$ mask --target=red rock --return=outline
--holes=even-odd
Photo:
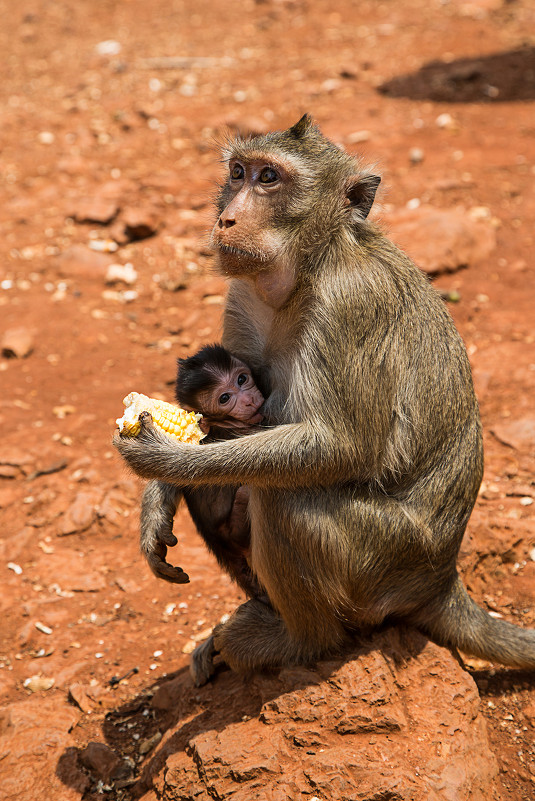
[[[80,718],[80,712],[66,705],[60,693],[50,696],[39,694],[24,701],[15,703],[0,709],[0,752],[3,756],[0,769],[2,797],[10,801],[36,799],[60,799],[64,801],[79,801],[81,791],[87,786],[84,776],[77,776],[77,782],[64,783],[61,778],[61,756],[75,745],[70,733]]]
[[[98,742],[91,742],[80,753],[80,762],[87,768],[98,778],[107,783],[112,775],[119,767],[121,763],[120,759],[106,744]]]
[[[11,465],[21,468],[25,473],[27,467],[33,464],[35,460],[34,456],[17,448],[7,446],[2,448],[2,452],[0,455],[0,465]]]
[[[462,209],[439,209],[429,206],[420,206],[415,209],[401,209],[387,215],[386,222],[389,236],[413,259],[418,266],[430,275],[449,273],[482,261],[496,248],[495,230],[487,220],[474,220]]]
[[[270,125],[263,119],[258,117],[250,116],[236,117],[238,116],[226,116],[219,125],[245,137],[249,135],[259,135],[267,133],[270,129]]]
[[[84,491],[76,494],[75,499],[67,510],[60,525],[60,534],[66,535],[85,530],[96,520],[97,516],[98,506],[102,497],[102,493],[95,491]]]
[[[79,201],[77,206],[72,216],[78,223],[93,223],[106,224],[112,221],[119,211],[118,205],[113,201],[99,197]]]
[[[498,423],[493,425],[491,431],[501,442],[515,449],[520,450],[527,447],[532,448],[535,444],[535,418],[528,417],[503,423]]]
[[[160,215],[155,209],[131,207],[124,209],[120,221],[123,226],[125,234],[129,241],[140,240],[154,235],[160,227]]]
[[[0,508],[6,508],[11,505],[18,500],[19,494],[15,488],[9,487],[0,488]]]
[[[0,346],[3,355],[8,357],[23,358],[27,357],[33,350],[34,346],[34,333],[29,329],[25,327],[16,327],[5,331],[1,341]]]
[[[0,465],[0,477],[9,479],[17,477],[19,475],[19,471],[16,467],[7,465]]]
[[[102,573],[96,569],[94,563],[84,558],[84,554],[65,549],[61,552],[56,552],[52,554],[44,554],[36,561],[32,572],[38,576],[40,583],[46,586],[57,583],[63,591],[82,592],[94,592],[102,589],[107,585]]]
[[[124,493],[116,489],[111,489],[104,497],[100,503],[98,509],[98,516],[104,518],[111,523],[115,525],[122,525],[124,522],[124,512],[132,507],[133,503]]]
[[[109,265],[114,261],[113,257],[104,253],[96,252],[82,245],[75,244],[56,258],[56,268],[59,275],[67,277],[77,278],[84,277],[104,279]]]
[[[192,720],[187,705],[188,680],[183,675],[162,684],[152,699],[155,710],[176,710],[176,733],[183,730],[182,716],[189,721],[189,742],[177,750],[178,739],[171,728],[156,760],[148,765],[158,797],[207,799],[213,797],[243,801],[310,797],[315,795],[334,801],[373,801],[385,797],[402,801],[455,799],[459,801],[489,801],[493,796],[497,766],[488,744],[485,722],[479,712],[479,699],[474,682],[447,651],[427,641],[421,634],[396,628],[373,636],[368,646],[342,660],[326,660],[313,669],[293,668],[280,671],[277,676],[255,676],[246,684],[232,673],[221,673],[212,686],[195,691],[205,713]]]
[[[180,696],[183,691],[182,682],[178,679],[172,679],[172,680],[161,682],[155,692],[151,700],[151,704],[154,709],[162,711],[176,707],[180,699]]]
[[[35,539],[35,529],[30,526],[25,526],[14,533],[8,538],[0,540],[0,558],[10,561],[16,561],[19,557]]]

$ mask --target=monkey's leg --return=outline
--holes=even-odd
[[[303,633],[298,637],[292,636],[283,620],[271,606],[260,599],[254,598],[241,605],[227,622],[214,628],[213,637],[215,649],[232,669],[241,673],[296,664],[307,664],[336,649],[341,639],[336,622],[333,621],[333,636],[328,642],[324,636],[308,637]]]

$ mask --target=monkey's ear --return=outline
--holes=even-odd
[[[363,175],[354,176],[348,179],[345,185],[345,194],[347,199],[348,205],[358,213],[358,217],[365,220],[370,211],[374,201],[377,189],[382,179],[378,175]]]
[[[315,130],[315,126],[312,118],[308,113],[303,115],[299,121],[293,126],[289,129],[288,133],[294,137],[300,139],[304,137],[310,130]]]

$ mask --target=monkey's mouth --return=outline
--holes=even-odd
[[[264,415],[262,412],[264,404],[264,400],[256,409],[248,420],[248,424],[253,425],[257,425],[261,423],[264,419]]]
[[[232,256],[240,258],[252,259],[265,262],[266,258],[262,253],[256,253],[244,250],[231,245],[227,245],[222,243],[216,242],[215,245],[219,252],[223,255]]]

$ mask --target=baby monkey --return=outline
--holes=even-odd
[[[256,428],[263,420],[261,409],[265,399],[256,385],[249,367],[219,344],[206,346],[192,356],[178,360],[178,372],[175,387],[175,396],[182,409],[202,413],[200,427],[207,436],[205,442],[242,435]],[[172,521],[181,496],[185,498],[191,517],[217,559],[224,544],[226,554],[232,553],[231,573],[239,585],[250,595],[258,590],[252,579],[247,561],[250,545],[250,526],[248,516],[249,489],[245,486],[213,487],[210,506],[213,513],[209,530],[205,516],[206,488],[182,487],[179,492],[168,486],[167,491],[154,492],[155,486],[151,481],[144,494],[141,518],[141,551],[147,554],[146,544],[151,538],[156,525],[160,530],[163,522],[172,537]],[[183,583],[190,579],[182,572],[176,582]]]

